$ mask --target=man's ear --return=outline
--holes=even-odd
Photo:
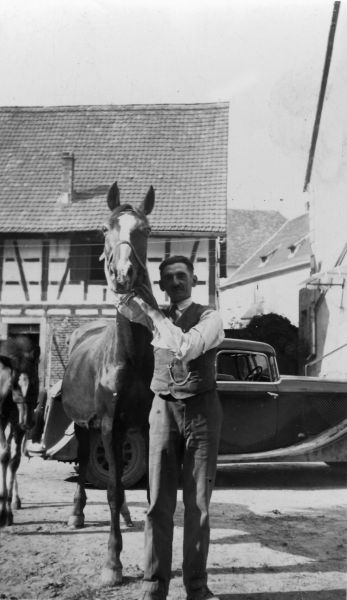
[[[193,278],[192,287],[195,287],[197,285],[198,279],[196,275],[194,273]]]

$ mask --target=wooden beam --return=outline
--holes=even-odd
[[[26,301],[29,301],[30,299],[29,295],[29,291],[26,279],[23,267],[23,263],[22,260],[17,241],[15,240],[14,239],[13,243],[16,259],[18,267],[22,286]]]
[[[4,247],[3,243],[0,243],[0,302],[2,298],[3,275],[3,269],[4,251]]]
[[[67,258],[65,270],[59,285],[57,297],[57,300],[59,300],[64,289],[68,274],[70,269],[71,257],[71,247],[70,245],[70,250],[68,258]]]
[[[49,240],[45,239],[42,242],[42,259],[41,282],[41,301],[47,301],[48,282],[49,272],[50,243]]]
[[[208,286],[209,298],[209,302],[212,306],[216,306],[216,239],[209,239],[208,244],[208,257],[209,273]]]
[[[198,248],[199,246],[200,240],[196,240],[193,245],[193,246],[190,258],[191,261],[194,265],[195,260],[196,260]]]
[[[308,161],[303,191],[306,192],[310,183],[316,146],[319,130],[327,84],[331,61],[333,49],[336,28],[340,6],[340,1],[335,1],[334,4],[326,52],[325,62],[322,77],[314,125],[313,129]]]

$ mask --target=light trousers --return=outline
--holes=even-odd
[[[222,411],[217,392],[213,390],[183,400],[175,401],[167,401],[156,395],[150,413],[149,476],[150,503],[145,526],[145,550],[143,591],[154,591],[164,600],[168,593],[171,571],[173,533],[178,483],[180,474],[182,475],[182,482],[184,509],[183,580],[188,594],[204,588],[207,584],[207,574],[206,567],[210,538],[209,505],[215,479],[218,450],[222,419]]]

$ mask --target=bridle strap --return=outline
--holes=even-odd
[[[146,266],[139,256],[138,253],[135,248],[131,242],[127,240],[122,240],[124,241],[118,241],[116,245],[116,247],[117,247],[124,244],[128,245],[131,249],[137,261],[141,267],[142,269],[146,270]]]

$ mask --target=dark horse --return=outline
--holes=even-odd
[[[122,485],[122,446],[126,428],[146,422],[152,399],[150,385],[153,369],[153,356],[150,331],[146,327],[131,322],[117,312],[115,318],[108,324],[102,321],[83,326],[73,333],[70,343],[70,355],[62,386],[62,396],[65,413],[74,421],[78,448],[79,475],[72,513],[69,520],[70,527],[84,527],[83,511],[86,503],[85,479],[89,456],[89,431],[95,424],[100,425],[102,438],[109,469],[107,494],[111,519],[107,559],[102,572],[102,582],[107,585],[119,584],[122,580],[122,565],[120,559],[122,547],[122,537],[120,527],[120,512],[124,499],[124,491]],[[152,186],[139,207],[135,208],[128,204],[120,204],[118,188],[116,182],[109,190],[107,201],[111,212],[108,223],[104,229],[105,241],[104,248],[105,272],[109,286],[119,299],[134,291],[153,304],[149,279],[146,267],[147,243],[150,230],[147,217],[154,205],[154,191]]]
[[[33,426],[34,416],[34,410],[36,406],[38,394],[37,362],[27,353],[20,343],[11,339],[6,340],[0,340],[0,457],[1,469],[0,492],[0,527],[13,524],[13,509],[20,508],[20,502],[16,477],[21,457],[21,445],[25,432]]]

